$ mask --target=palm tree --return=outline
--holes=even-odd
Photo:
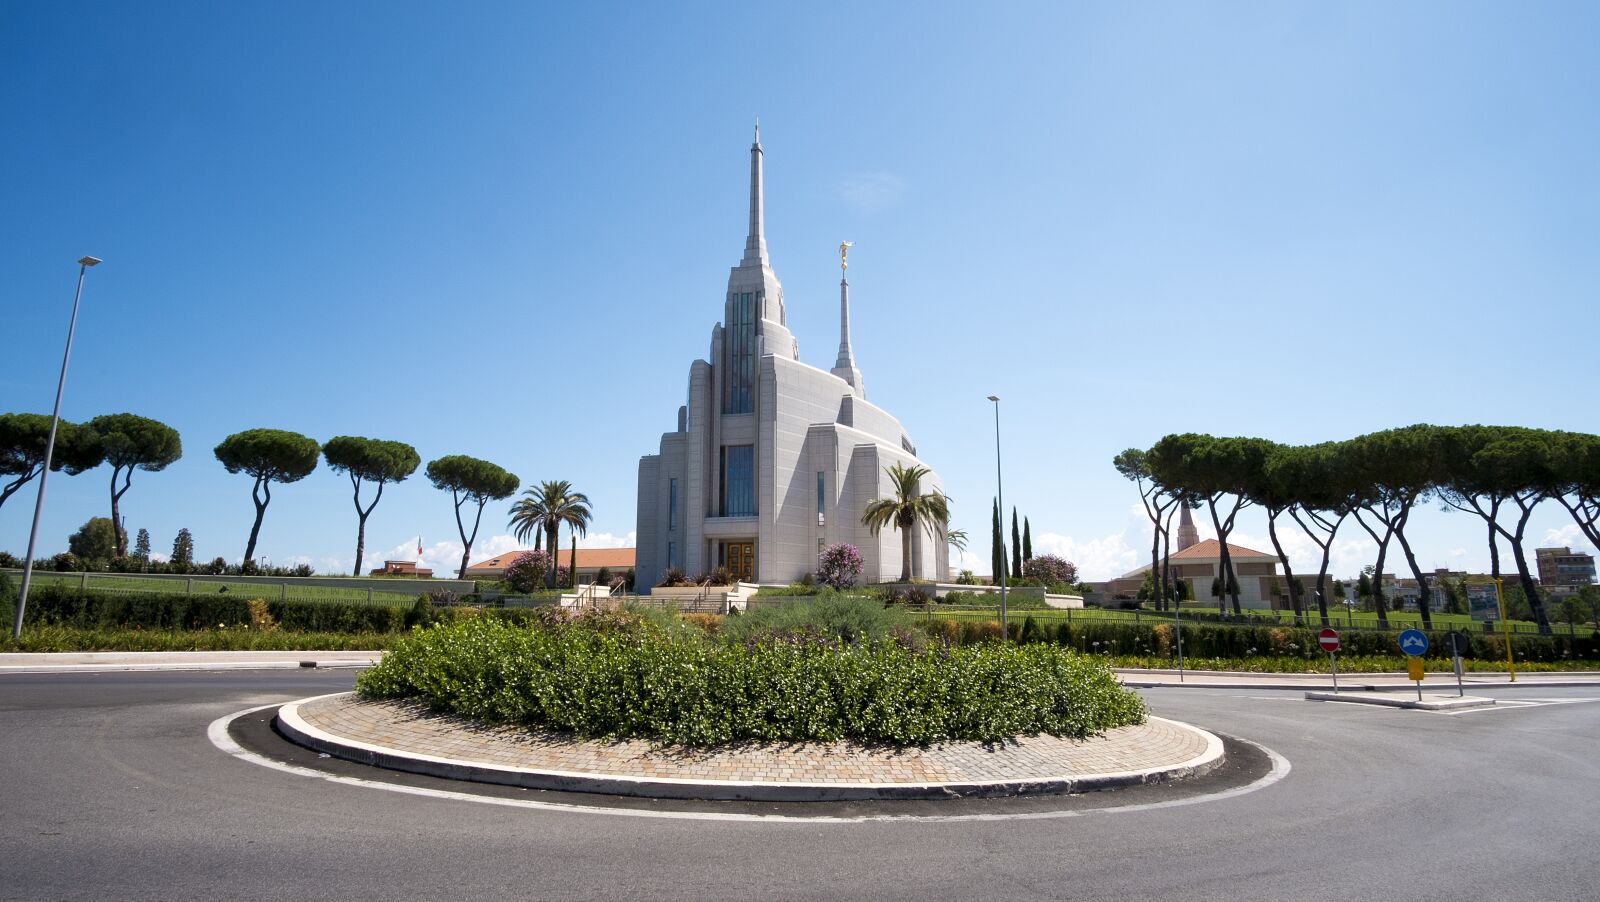
[[[960,552],[964,553],[967,548],[968,534],[962,529],[949,530],[946,536],[946,543]]]
[[[568,481],[547,481],[534,488],[525,489],[523,496],[512,505],[510,524],[515,538],[522,543],[528,535],[543,532],[545,548],[551,549],[551,564],[546,573],[546,588],[554,588],[557,568],[554,550],[559,548],[559,530],[562,524],[568,525],[574,536],[585,535],[591,513],[586,495],[573,491]]]
[[[902,531],[902,583],[911,580],[912,530],[920,523],[935,531],[949,523],[948,499],[941,493],[922,494],[919,487],[921,478],[932,471],[920,464],[909,467],[896,464],[886,469],[894,488],[894,497],[877,499],[867,505],[861,521],[875,537],[883,526],[891,526]]]

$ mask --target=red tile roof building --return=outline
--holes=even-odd
[[[577,548],[577,558],[578,582],[592,581],[601,569],[607,569],[616,577],[622,576],[635,565],[635,548]],[[499,555],[472,565],[464,572],[467,579],[499,579],[517,556],[532,549],[523,549]],[[558,565],[567,567],[571,549],[562,549],[558,556]]]
[[[1275,555],[1228,543],[1228,550],[1239,589],[1241,606],[1258,609],[1288,607],[1286,582],[1278,570],[1279,562]],[[1187,582],[1191,590],[1191,597],[1201,601],[1213,600],[1211,593],[1213,581],[1221,571],[1221,543],[1214,539],[1205,539],[1171,554],[1170,562],[1174,576]],[[1107,583],[1106,591],[1112,596],[1135,597],[1151,566],[1146,564]]]

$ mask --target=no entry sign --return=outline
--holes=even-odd
[[[1331,628],[1323,628],[1319,634],[1319,644],[1323,650],[1330,653],[1337,652],[1340,648],[1340,641],[1337,631]]]

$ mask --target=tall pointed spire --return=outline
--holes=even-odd
[[[749,205],[749,224],[746,247],[741,265],[769,265],[764,233],[763,153],[759,136],[759,120],[757,120],[751,154],[750,198]]]
[[[1177,537],[1177,546],[1176,551],[1182,551],[1198,543],[1199,539],[1197,530],[1187,505],[1182,505],[1180,512],[1180,522]]]
[[[865,399],[864,380],[854,360],[850,339],[849,286],[847,275],[847,253],[853,242],[845,241],[840,244],[841,266],[841,332],[839,352],[836,363],[831,372],[851,385],[857,395]]]

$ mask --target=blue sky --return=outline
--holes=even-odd
[[[898,415],[944,480],[984,571],[994,471],[991,393],[1002,395],[1007,497],[1030,517],[1036,541],[1103,579],[1136,565],[1149,546],[1134,490],[1109,467],[1112,454],[1180,430],[1315,442],[1413,422],[1492,422],[1595,431],[1595,286],[1600,283],[1600,60],[1593,52],[1600,11],[1585,3],[805,5],[137,4],[11,4],[0,19],[0,111],[6,136],[0,173],[0,294],[7,336],[0,410],[49,412],[79,255],[106,259],[89,277],[62,415],[73,420],[127,409],[178,427],[186,456],[163,473],[138,475],[122,509],[165,552],[180,526],[194,531],[199,556],[240,558],[252,516],[247,478],[226,475],[210,451],[227,434],[254,426],[407,440],[425,459],[466,452],[504,465],[524,481],[567,478],[594,501],[593,544],[624,543],[633,529],[636,463],[673,424],[691,359],[705,355],[728,272],[743,248],[750,125],[760,116],[767,163],[767,239],[804,361],[830,366],[837,345],[837,243],[850,238],[854,344],[871,399]],[[346,480],[324,469],[274,493],[259,548],[271,561],[349,569],[356,527]],[[422,535],[431,564],[452,568],[460,554],[448,499],[419,476],[388,490],[369,523],[368,566]],[[51,480],[40,550],[53,554],[87,517],[106,514],[109,470]],[[1423,566],[1487,567],[1477,522],[1430,510],[1414,519]],[[32,490],[0,507],[0,549],[24,550]],[[1535,517],[1529,542],[1577,543],[1566,514],[1552,504]],[[499,504],[488,509],[474,558],[512,547]],[[1351,531],[1334,571],[1351,574],[1374,554]],[[1246,514],[1237,540],[1266,549],[1264,523]]]

